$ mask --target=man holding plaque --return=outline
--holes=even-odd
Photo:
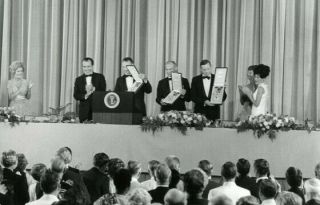
[[[215,76],[216,75],[212,74],[211,63],[209,60],[202,60],[200,63],[201,70],[201,74],[197,76],[196,76],[192,79],[191,90],[191,98],[194,103],[195,103],[194,112],[203,114],[210,120],[216,120],[220,118],[220,106],[222,102],[224,102],[227,96],[224,90],[222,98],[221,103],[216,103],[212,102],[212,92],[214,85]]]
[[[87,57],[83,59],[82,63],[83,75],[80,76],[76,78],[74,86],[74,96],[75,100],[80,101],[79,108],[79,119],[81,123],[85,121],[89,121],[92,120],[92,93],[95,91],[105,91],[106,89],[106,84],[105,77],[101,74],[93,72],[93,67],[94,63],[93,59]]]
[[[137,69],[133,66],[134,62],[132,58],[128,57],[127,57],[123,59],[121,64],[123,73],[124,75],[121,76],[117,79],[116,84],[114,91],[121,92],[135,92],[134,96],[135,108],[144,116],[146,116],[146,108],[144,100],[144,93],[148,94],[152,92],[152,88],[147,78],[144,74],[139,73]],[[128,67],[129,66],[133,67],[133,69],[130,73]]]
[[[165,70],[167,77],[159,81],[157,89],[157,96],[156,101],[160,106],[161,104],[161,111],[165,112],[166,111],[174,110],[185,111],[186,107],[185,102],[189,102],[190,100],[190,86],[188,81],[186,78],[182,78],[181,73],[178,73],[178,71],[177,64],[173,61],[167,61],[165,64]],[[170,98],[172,94],[172,99],[170,99]],[[177,95],[176,98],[174,95]]]

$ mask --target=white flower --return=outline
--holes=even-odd
[[[268,122],[264,121],[263,124],[264,126],[268,126]]]

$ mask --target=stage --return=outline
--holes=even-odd
[[[273,142],[265,136],[260,139],[255,138],[251,131],[238,134],[236,129],[214,128],[206,128],[202,131],[189,129],[186,136],[178,132],[167,127],[154,135],[150,132],[142,132],[140,126],[122,125],[94,124],[74,124],[52,123],[21,123],[13,127],[6,123],[0,123],[0,152],[10,149],[25,154],[29,162],[28,169],[35,163],[44,163],[48,165],[53,157],[57,149],[64,146],[70,147],[73,152],[73,165],[79,164],[81,169],[89,169],[92,165],[93,155],[98,152],[106,152],[111,158],[118,157],[122,159],[126,162],[130,159],[142,162],[144,171],[146,171],[148,160],[155,159],[162,161],[168,155],[173,154],[178,156],[181,160],[181,171],[184,172],[196,166],[198,162],[203,159],[208,159],[214,164],[214,175],[220,175],[220,169],[223,163],[227,161],[231,161],[235,162],[240,158],[246,158],[253,164],[254,159],[260,158],[264,158],[268,160],[270,164],[272,174],[278,177],[284,177],[286,169],[290,166],[296,166],[302,170],[304,177],[310,177],[314,176],[314,168],[316,163],[320,162],[320,132],[295,131],[279,132],[277,138]]]

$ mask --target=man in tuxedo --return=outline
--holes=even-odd
[[[237,185],[241,187],[249,190],[252,196],[259,198],[258,187],[258,186],[256,183],[255,179],[248,176],[250,170],[250,166],[251,166],[249,161],[243,158],[242,158],[240,159],[239,159],[236,165],[237,167],[237,171],[239,174],[236,179],[235,181]]]
[[[169,185],[171,176],[171,172],[170,168],[166,165],[164,164],[160,164],[157,168],[155,172],[155,175],[157,184],[157,188],[153,190],[149,191],[150,196],[151,194],[152,199],[151,203],[159,203],[164,204],[164,197],[169,190]]]
[[[195,103],[194,112],[203,114],[210,120],[216,120],[220,118],[220,105],[216,104],[210,102],[214,80],[215,75],[211,73],[211,62],[208,60],[202,60],[200,63],[201,70],[201,74],[197,76],[196,76],[192,79],[191,90],[191,98],[194,103]],[[227,96],[225,92],[224,92],[223,96],[223,100],[224,102]]]
[[[209,198],[208,197],[209,191],[212,189],[219,187],[222,184],[220,184],[216,182],[212,179],[212,175],[213,165],[207,160],[201,160],[198,165],[199,168],[205,172],[208,177],[208,183],[204,189],[203,192],[202,197],[205,199]]]
[[[78,101],[80,101],[79,108],[79,119],[81,123],[85,121],[91,121],[92,119],[92,93],[95,91],[105,91],[106,89],[106,84],[105,77],[101,74],[93,72],[93,67],[94,63],[93,59],[87,57],[83,59],[82,63],[83,75],[80,76],[76,78],[74,86],[74,98]]]
[[[124,75],[121,76],[117,79],[116,84],[114,91],[121,92],[130,92],[133,86],[134,82],[135,82],[128,69],[127,70],[127,65],[133,65],[134,63],[133,59],[129,57],[127,57],[122,60],[122,68]],[[144,80],[142,85],[134,94],[135,110],[136,108],[137,112],[142,114],[142,116],[146,116],[146,108],[144,100],[144,93],[148,94],[152,92],[152,88],[147,78],[144,74],[140,74],[140,78]]]
[[[166,96],[172,91],[172,82],[171,77],[173,72],[178,72],[177,64],[173,61],[167,61],[165,65],[165,70],[167,77],[159,81],[157,89],[157,96],[156,101],[160,106],[161,104],[161,111],[165,112],[166,111],[174,110],[185,111],[186,109],[185,102],[189,102],[190,100],[190,86],[188,81],[186,78],[182,78],[182,89],[178,91],[181,93],[180,97],[172,104],[168,104],[163,101]]]

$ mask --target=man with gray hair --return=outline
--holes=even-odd
[[[316,178],[310,178],[312,179],[307,180],[304,185],[305,191],[305,197],[306,205],[320,205],[320,180]]]
[[[165,194],[169,191],[169,185],[171,177],[171,172],[170,168],[166,165],[164,164],[160,164],[157,168],[155,172],[155,177],[157,184],[157,188],[153,190],[149,191],[150,196],[151,194],[152,199],[152,203],[159,203],[164,204],[164,198]]]
[[[177,189],[172,189],[168,191],[164,198],[164,204],[167,205],[187,205],[186,194],[181,191]]]
[[[172,104],[168,104],[163,101],[166,97],[173,89],[172,73],[178,73],[178,67],[175,61],[167,61],[165,64],[165,72],[167,77],[159,81],[157,89],[157,96],[156,101],[161,107],[161,111],[165,112],[166,111],[174,110],[185,111],[186,107],[185,102],[189,102],[191,98],[190,95],[190,86],[188,80],[188,79],[181,77],[182,83],[181,81],[182,87],[180,90],[177,90],[180,94],[179,98]]]

